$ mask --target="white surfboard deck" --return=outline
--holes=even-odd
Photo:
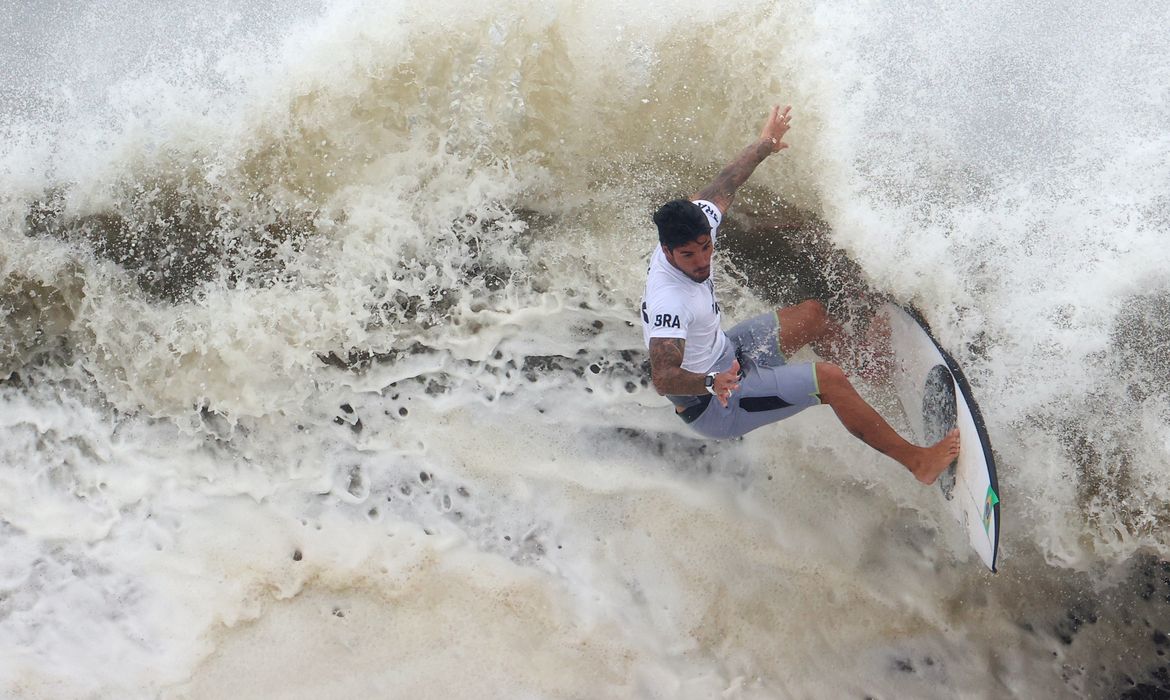
[[[919,445],[932,444],[948,431],[952,420],[960,432],[960,455],[955,466],[938,480],[956,519],[966,531],[971,546],[991,571],[996,572],[1000,523],[1000,498],[993,454],[980,411],[972,396],[970,387],[956,362],[933,338],[926,323],[913,311],[888,302],[878,311],[889,319],[893,366],[891,381]]]

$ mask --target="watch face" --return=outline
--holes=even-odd
[[[714,384],[714,375],[708,374],[705,378],[705,386],[710,389]]]

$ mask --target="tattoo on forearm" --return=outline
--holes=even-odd
[[[766,141],[761,140],[745,148],[734,161],[724,168],[709,185],[698,193],[697,198],[716,202],[723,200],[729,204],[736,191],[750,176],[761,162],[772,152],[770,144]]]
[[[656,378],[666,373],[672,368],[680,368],[684,356],[685,346],[685,340],[680,338],[652,338],[649,345],[650,356],[652,373]]]
[[[681,368],[685,349],[685,340],[680,338],[651,338],[649,347],[652,379],[655,387],[661,394],[690,395],[705,392],[702,375],[686,371]]]

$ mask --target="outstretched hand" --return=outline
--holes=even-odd
[[[726,213],[732,202],[737,188],[743,184],[762,161],[770,155],[788,147],[783,138],[789,128],[791,107],[785,106],[782,112],[780,106],[773,106],[761,132],[760,139],[752,142],[705,187],[693,196],[691,200],[706,200],[715,204],[722,213]],[[760,146],[767,146],[766,150]]]
[[[773,106],[761,132],[761,139],[771,141],[773,154],[789,146],[783,141],[783,137],[790,128],[790,106],[785,106],[782,112],[780,106]]]
[[[716,373],[714,380],[715,397],[723,407],[727,407],[732,392],[739,389],[739,378],[740,364],[738,360],[734,360],[732,365],[726,372]]]

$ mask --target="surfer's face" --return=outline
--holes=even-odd
[[[663,251],[667,259],[674,267],[682,272],[695,282],[704,282],[709,278],[713,247],[710,235],[703,235],[692,241],[671,250],[663,245]]]

